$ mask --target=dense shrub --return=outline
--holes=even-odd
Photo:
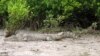
[[[45,19],[45,9],[47,8],[45,6],[43,2],[43,0],[27,0],[28,5],[31,7],[29,8],[29,18],[31,19],[28,21],[29,23],[28,26],[32,28],[35,30],[38,28],[42,27],[44,18]],[[26,25],[27,25],[27,24]]]
[[[81,3],[81,7],[79,8],[74,9],[73,15],[75,19],[76,17],[77,22],[78,21],[80,25],[80,27],[86,28],[89,27],[92,23],[97,21],[98,20],[96,14],[97,9],[96,11],[97,7],[97,0],[85,0],[83,1],[79,0],[77,1]],[[85,22],[85,23],[84,24],[84,22]]]
[[[0,28],[3,27],[5,21],[7,17],[7,0],[0,0]]]
[[[5,13],[5,12],[7,9],[7,1],[5,0],[0,0],[0,15],[4,13]]]
[[[77,27],[77,26],[79,27],[86,28],[90,26],[93,22],[97,22],[99,27],[100,23],[100,1],[98,0],[0,0],[0,16],[3,15],[3,16],[7,14],[6,18],[9,18],[6,21],[6,27],[8,30],[12,30],[12,28],[15,32],[15,30],[20,28],[23,24],[28,27],[31,27],[33,29],[38,29],[42,27],[49,28],[57,27],[61,26],[61,27],[63,26],[68,27],[72,26],[73,27]]]
[[[44,21],[45,26],[53,27],[57,27],[58,26],[66,20],[72,16],[72,11],[73,13],[74,8],[76,8],[80,7],[81,4],[75,0],[44,0],[46,5],[46,19]]]
[[[28,19],[28,15],[29,9],[28,11],[29,7],[28,8],[27,4],[26,0],[9,0],[8,5],[8,10],[9,16],[8,17],[8,21],[6,21],[6,26],[7,30],[12,31],[14,31],[18,29],[23,26],[24,22],[24,21]]]
[[[100,1],[97,1],[97,6],[96,11],[96,15],[98,18],[97,24],[98,22],[97,26],[97,30],[98,28],[100,31]]]

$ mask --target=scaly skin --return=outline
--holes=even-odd
[[[59,32],[61,33],[53,34],[43,34],[39,33],[35,34],[29,33],[30,34],[24,33],[19,33],[15,35],[11,36],[13,37],[8,38],[8,40],[14,39],[20,41],[54,41],[61,40],[67,38],[77,38],[77,37],[74,33],[70,32]]]

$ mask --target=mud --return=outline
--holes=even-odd
[[[100,35],[95,35],[89,34],[83,35],[80,37],[76,39],[71,38],[67,38],[59,41],[33,41],[25,42],[21,41],[23,42],[19,41],[21,42],[15,41],[4,41],[5,37],[4,36],[4,31],[2,30],[0,30],[0,56],[100,56]],[[38,34],[36,33],[34,32],[34,34]]]

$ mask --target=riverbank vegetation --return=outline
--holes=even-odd
[[[100,1],[98,0],[0,0],[0,28],[5,28],[10,31],[15,31],[19,29],[29,28],[33,30],[43,29],[43,28],[45,29],[54,28],[61,27],[59,28],[70,29],[81,28],[85,29],[89,27],[94,23],[96,23],[96,29],[99,30],[100,28]]]

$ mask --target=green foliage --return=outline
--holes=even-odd
[[[97,2],[97,7],[96,14],[99,18],[100,16],[100,2]]]
[[[5,24],[5,22],[7,18],[7,6],[8,0],[0,0],[0,28],[3,28]]]
[[[30,16],[38,16],[39,12],[44,8],[40,7],[42,6],[42,0],[27,0],[27,2],[30,8],[29,7],[30,11],[30,14],[33,14]]]
[[[43,21],[45,18],[45,10],[46,8],[43,2],[43,0],[27,0],[28,6],[30,7],[29,10],[29,16],[30,20],[28,21],[30,26],[29,27],[34,29],[35,30],[43,26]]]
[[[5,0],[0,0],[0,14],[3,14],[7,9],[7,1]]]
[[[44,21],[45,26],[48,27],[55,27],[59,26],[60,23],[64,21],[62,20],[68,19],[71,15],[72,17],[72,13],[75,7],[76,8],[80,7],[81,4],[75,0],[44,0],[44,2],[46,6],[46,19]]]
[[[75,24],[75,28],[76,26],[86,28],[90,26],[93,22],[95,22],[99,23],[100,21],[100,1],[98,0],[0,0],[0,15],[3,15],[3,12],[5,15],[5,10],[8,14],[8,17],[5,17],[9,19],[7,20],[6,21],[6,28],[10,30],[14,29],[13,30],[19,29],[26,21],[26,26],[28,25],[33,27],[34,29],[34,27],[38,28],[42,27],[51,28],[55,27],[64,26],[68,27],[69,24],[66,24],[70,22],[71,24]]]
[[[89,27],[92,23],[98,21],[97,15],[97,11],[96,13],[98,7],[97,4],[99,1],[97,0],[82,0],[84,1],[80,0],[76,0],[82,5],[78,8],[75,8],[73,12],[73,18],[77,21],[80,26],[80,27],[85,28]],[[84,22],[85,22],[85,23],[84,24]]]
[[[14,29],[14,31],[20,28],[24,22],[24,21],[28,19],[28,14],[29,10],[28,12],[29,6],[28,8],[26,0],[10,0],[8,3],[8,11],[9,15],[8,20],[6,23],[6,27],[9,31],[13,31]]]

